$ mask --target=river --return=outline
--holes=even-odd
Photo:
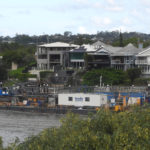
[[[6,147],[8,144],[14,142],[15,138],[18,137],[20,141],[22,141],[27,137],[31,136],[32,135],[37,135],[41,131],[46,128],[52,127],[56,127],[60,126],[60,120],[63,116],[64,115],[50,114],[31,113],[27,113],[7,111],[0,111],[0,136],[2,137],[4,146]]]

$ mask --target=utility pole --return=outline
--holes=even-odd
[[[102,74],[100,77],[100,89],[102,86]]]

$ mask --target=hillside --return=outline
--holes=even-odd
[[[10,36],[5,37],[1,36],[0,38],[0,42],[10,42],[8,43],[15,42],[21,44],[40,44],[50,42],[54,42],[59,41],[72,43],[79,44],[79,45],[84,43],[85,44],[92,43],[98,40],[100,40],[104,42],[105,43],[113,44],[115,42],[119,39],[119,31],[114,31],[110,32],[106,31],[97,32],[97,34],[72,34],[72,32],[68,31],[67,31],[63,33],[65,34],[61,34],[47,35],[49,34],[42,35],[36,36],[38,35],[31,36],[23,34],[21,35],[18,34],[14,37],[8,37]],[[125,40],[132,38],[136,38],[138,40],[143,41],[141,42],[146,42],[150,43],[150,34],[134,32],[126,32],[122,33],[124,41]],[[150,45],[149,43],[148,45]]]

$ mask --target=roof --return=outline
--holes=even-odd
[[[78,47],[74,49],[70,50],[70,52],[81,53],[82,53],[86,52],[86,48],[83,46],[79,46],[81,47]]]
[[[123,47],[115,47],[104,43],[100,41],[99,41],[95,42],[95,43],[91,45],[87,44],[84,44],[81,46],[71,50],[71,52],[87,52],[91,54],[101,54],[108,55],[108,54],[112,56],[131,56],[136,55],[144,50],[142,49],[140,49],[134,46],[133,44],[129,43],[127,46]],[[149,49],[149,56],[150,54],[150,47]]]
[[[92,45],[87,44],[83,44],[83,46],[86,50],[86,52],[95,52],[97,49]]]
[[[128,45],[119,49],[119,50],[112,54],[112,56],[128,56],[126,55],[130,56],[135,55],[141,52],[143,49],[140,49],[134,46],[133,44],[129,43]]]
[[[141,57],[144,56],[142,57],[146,56],[150,56],[150,47],[149,47],[145,49],[136,55],[137,57]]]
[[[109,54],[112,54],[119,50],[121,47],[115,47],[108,44],[106,44],[100,41],[95,42],[93,45],[96,49],[97,48],[103,47],[106,51],[107,50]]]
[[[40,45],[38,46],[40,47],[77,47],[78,45],[71,44],[67,43],[59,42],[53,42],[55,43],[51,43]]]
[[[98,50],[97,48],[96,48],[92,45],[87,44],[83,44],[83,45],[74,49],[70,50],[72,52],[94,52]]]

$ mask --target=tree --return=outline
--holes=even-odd
[[[132,85],[134,81],[134,80],[140,77],[142,72],[141,73],[141,69],[139,68],[132,68],[134,69],[129,69],[127,70],[127,74],[131,82]]]
[[[6,66],[2,64],[0,64],[0,81],[4,81],[7,80],[8,74],[8,72]]]
[[[85,64],[85,68],[88,69],[88,63],[93,61],[93,56],[91,55],[86,54],[88,53],[84,53],[84,58]]]
[[[64,34],[65,37],[70,37],[72,34],[73,33],[69,31],[65,31]]]
[[[125,72],[121,71],[122,70],[106,69],[96,69],[89,71],[86,73],[85,74],[83,77],[83,84],[89,85],[90,86],[99,85],[100,80],[100,76],[102,76],[102,82],[106,84],[111,84],[115,85],[122,84],[125,82],[127,77],[126,76]]]
[[[3,60],[4,62],[7,66],[8,69],[10,67],[12,62],[14,62],[18,64],[19,66],[20,67],[28,65],[33,62],[35,62],[35,56],[34,51],[35,53],[35,47],[33,46],[26,46],[20,45],[16,44],[18,45],[7,44],[5,47],[5,51],[2,53],[3,57]]]
[[[123,41],[123,36],[121,32],[120,31],[119,40],[119,46],[122,47],[124,46]]]

